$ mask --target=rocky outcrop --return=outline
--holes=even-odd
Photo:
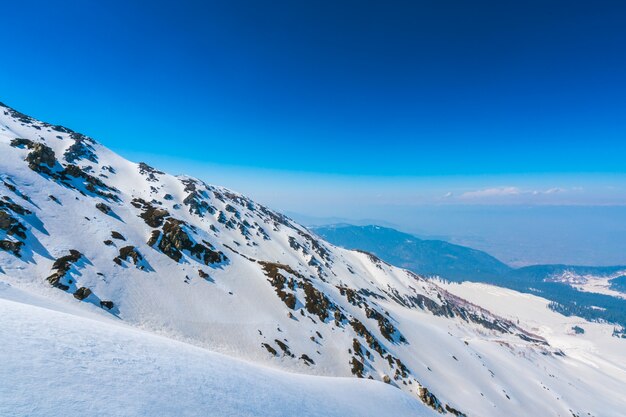
[[[101,202],[100,202],[96,204],[96,208],[100,211],[105,214],[109,214],[112,211],[110,206],[107,205]]]
[[[223,262],[228,258],[221,252],[216,251],[205,242],[207,244],[196,243],[187,231],[187,224],[181,220],[169,217],[164,225],[161,232],[157,230],[153,232],[148,242],[149,246],[157,246],[160,251],[178,263],[183,256],[183,252],[186,251],[193,257],[207,265],[216,264]]]
[[[88,297],[92,294],[92,292],[89,288],[85,287],[81,287],[75,291],[73,295],[75,298],[82,301]]]
[[[11,141],[11,146],[15,147],[26,148],[30,150],[26,158],[29,168],[39,173],[49,175],[52,173],[51,169],[55,166],[57,161],[53,150],[45,144],[33,141],[28,139],[16,138]]]
[[[73,188],[84,194],[88,192],[108,200],[119,201],[119,198],[116,194],[118,191],[108,185],[98,178],[88,173],[84,170],[77,166],[69,163],[63,170],[55,174],[54,177],[67,187]]]
[[[92,145],[96,142],[92,139],[82,134],[75,132],[70,133],[70,138],[74,140],[74,143],[64,152],[64,158],[67,162],[72,163],[76,162],[78,160],[85,159],[95,163],[98,163],[98,158]]]
[[[285,304],[290,309],[294,310],[296,306],[296,297],[292,291],[295,290],[297,284],[293,278],[287,279],[280,271],[282,270],[287,273],[302,279],[304,277],[289,267],[290,266],[269,262],[259,261],[269,282],[274,288],[278,296]]]
[[[169,212],[167,210],[156,207],[150,203],[140,198],[136,198],[131,201],[132,205],[137,208],[142,210],[142,213],[138,216],[143,219],[148,226],[153,227],[159,227],[163,225],[164,219],[170,216]]]
[[[141,270],[143,267],[139,264],[143,259],[143,257],[134,246],[127,246],[120,248],[118,257],[114,258],[115,263],[121,266],[123,261],[132,261],[134,265],[139,266]]]
[[[138,163],[138,167],[140,174],[145,175],[147,180],[151,182],[157,182],[158,180],[159,179],[155,176],[158,175],[163,175],[164,173],[143,162]]]
[[[425,387],[419,387],[418,392],[418,396],[423,403],[432,408],[440,413],[445,413],[444,409],[441,403],[434,394],[433,394]]]
[[[8,252],[18,257],[21,257],[21,249],[24,245],[24,243],[20,241],[12,241],[4,239],[0,240],[0,250]]]
[[[63,284],[63,280],[73,264],[77,262],[81,259],[82,255],[79,251],[75,250],[70,250],[70,254],[57,259],[53,264],[52,269],[56,271],[46,279],[51,285],[62,290],[67,291],[70,287],[64,283]]]
[[[15,217],[11,213],[0,208],[0,230],[5,232],[6,235],[11,236],[16,236],[25,240],[26,236],[26,227]]]

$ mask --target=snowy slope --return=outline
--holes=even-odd
[[[3,106],[0,117],[0,280],[37,297],[94,314],[106,314],[138,328],[221,353],[292,372],[339,377],[355,376],[387,382],[442,413],[473,416],[575,415],[618,416],[626,406],[626,398],[615,394],[625,381],[590,363],[563,355],[560,349],[527,329],[453,295],[432,282],[381,261],[372,255],[334,247],[289,219],[237,193],[184,176],[171,176],[148,166],[127,161],[90,138],[63,127],[37,121]],[[223,143],[219,151],[234,151]]]
[[[149,416],[293,416],[296,409],[299,416],[361,416],[369,414],[430,416],[436,413],[398,390],[379,382],[349,378],[331,378],[290,374],[236,360],[189,345],[147,333],[105,318],[82,318],[71,313],[54,310],[40,306],[50,303],[4,285],[0,285],[0,342],[3,346],[0,357],[0,416],[79,416],[102,415]]]
[[[486,284],[465,282],[461,284],[449,283],[441,283],[447,290],[472,302],[480,305],[501,316],[520,323],[523,327],[544,338],[554,347],[560,349],[569,358],[588,363],[594,367],[615,376],[617,383],[616,392],[623,391],[623,382],[626,378],[626,350],[623,340],[613,336],[614,326],[610,324],[591,322],[575,316],[566,317],[548,308],[549,301],[540,297]]]
[[[626,293],[612,289],[610,281],[620,277],[626,275],[626,269],[619,269],[615,271],[601,275],[597,274],[584,274],[578,273],[574,270],[566,270],[548,277],[545,281],[552,282],[556,282],[569,285],[580,291],[603,294],[619,298],[626,299]]]

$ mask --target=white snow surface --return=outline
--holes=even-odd
[[[580,291],[602,294],[624,299],[626,299],[626,294],[622,292],[612,289],[610,281],[615,278],[622,276],[626,274],[626,270],[621,270],[614,273],[606,275],[578,274],[572,271],[564,271],[563,273],[549,277],[546,281],[554,282],[558,282],[570,285]]]
[[[604,323],[590,322],[576,316],[565,316],[549,309],[549,301],[540,297],[486,284],[465,282],[461,284],[451,283],[439,283],[449,291],[482,306],[499,315],[519,323],[523,327],[545,338],[552,346],[561,350],[569,359],[586,364],[612,377],[614,383],[613,388],[609,385],[605,389],[613,389],[616,396],[623,396],[626,377],[626,348],[623,340],[612,336],[614,326]],[[583,333],[576,333],[575,327],[583,329]]]
[[[4,284],[0,286],[0,342],[2,346],[0,353],[0,416],[89,416],[102,415],[135,416],[360,416],[368,415],[431,416],[436,413],[399,390],[380,382],[350,378],[337,378],[301,375],[275,370],[245,362],[133,328],[117,320],[89,314],[79,318],[74,310],[62,312],[67,307],[42,300]]]
[[[434,283],[362,253],[334,247],[291,220],[235,192],[183,176],[174,176],[127,161],[93,140],[30,118],[0,105],[0,201],[18,205],[31,213],[17,213],[15,205],[2,209],[23,226],[25,238],[0,230],[0,241],[23,243],[19,254],[0,250],[0,285],[5,285],[1,337],[8,348],[2,354],[12,368],[1,367],[0,389],[3,411],[44,413],[55,395],[68,400],[53,402],[59,415],[77,413],[71,397],[84,407],[99,394],[122,406],[131,399],[120,390],[146,384],[142,399],[144,415],[156,415],[158,407],[184,406],[192,416],[194,407],[218,407],[217,401],[225,401],[224,415],[258,412],[259,401],[244,392],[255,390],[278,406],[270,412],[303,415],[316,412],[310,405],[334,407],[356,415],[409,415],[421,412],[420,398],[449,416],[457,410],[468,416],[623,416],[626,409],[626,376],[613,359],[604,359],[604,347],[622,353],[626,346],[620,339],[586,350],[585,356],[571,354],[588,341],[577,337],[566,347],[534,323],[500,318],[489,298],[466,301],[464,286],[454,295]],[[185,249],[176,261],[160,247],[168,220],[182,221],[181,232],[195,244],[226,255],[222,262],[207,262]],[[67,289],[54,288],[48,280],[56,260],[72,251],[79,250],[81,259],[70,264],[60,281]],[[54,150],[55,164],[43,173],[28,167],[37,143]],[[142,218],[147,206],[168,212],[160,221],[150,225]],[[113,262],[125,246],[133,246],[143,259]],[[237,152],[236,146],[217,142],[206,152]],[[390,383],[361,382],[347,378],[359,373],[356,363],[362,365],[361,376]],[[82,286],[93,292],[80,302],[72,295]],[[61,374],[66,388],[61,389],[46,366]],[[537,323],[556,314],[542,307]],[[129,404],[127,409],[140,415],[142,406]],[[112,210],[105,214],[95,204],[104,203]],[[114,308],[100,307],[100,301],[113,301]],[[111,238],[112,230],[121,233],[125,240]],[[28,146],[14,141],[17,137],[30,140]],[[251,385],[271,381],[267,389]],[[388,408],[376,408],[372,403],[391,404]],[[90,187],[96,178],[105,186]],[[38,388],[40,395],[28,391],[28,387]],[[55,347],[54,354],[45,350],[46,345]],[[218,373],[218,380],[210,380],[210,373]],[[272,278],[271,265],[280,276]]]

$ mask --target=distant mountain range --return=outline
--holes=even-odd
[[[376,225],[358,226],[346,224],[313,227],[316,233],[327,241],[342,247],[367,251],[394,265],[408,269],[418,274],[430,276],[438,276],[446,280],[457,282],[466,281],[482,282],[540,295],[552,301],[552,308],[565,314],[574,314],[593,320],[602,320],[626,326],[626,294],[624,280],[626,273],[626,266],[612,266],[606,267],[559,265],[536,265],[519,268],[512,268],[485,252],[439,240],[424,240],[397,230]]]
[[[358,226],[346,224],[340,224],[312,228],[316,233],[331,243],[347,248],[364,250],[372,253],[391,264],[405,268],[422,275],[438,275],[452,281],[494,281],[511,272],[512,268],[485,252],[439,240],[424,240],[412,235],[390,228],[376,225]]]

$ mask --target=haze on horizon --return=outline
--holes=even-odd
[[[339,221],[383,223],[425,237],[438,237],[483,249],[511,264],[549,263],[626,264],[626,54],[626,4],[617,1],[583,2],[559,1],[510,4],[495,1],[463,2],[362,2],[212,2],[116,1],[99,4],[70,1],[24,1],[3,5],[5,33],[19,34],[4,46],[0,64],[0,100],[37,118],[74,127],[133,160],[144,160],[168,171],[192,174],[209,182],[231,187],[310,224]]]

